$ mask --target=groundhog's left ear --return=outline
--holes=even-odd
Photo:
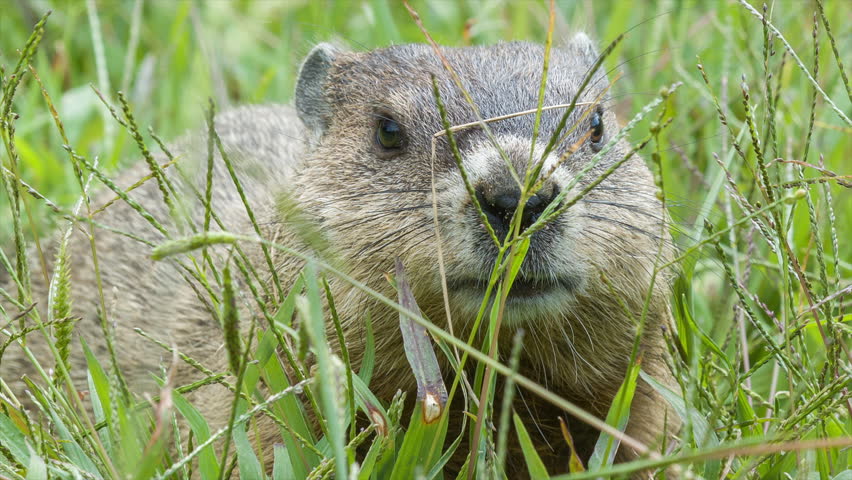
[[[590,68],[596,61],[599,55],[596,44],[588,35],[582,32],[578,32],[572,37],[567,44],[566,47],[570,55],[574,56],[580,64]]]
[[[325,87],[335,60],[341,51],[338,47],[328,43],[321,43],[312,49],[300,69],[295,92],[295,104],[299,117],[309,130],[318,137],[327,129],[332,115],[331,107],[325,94]]]

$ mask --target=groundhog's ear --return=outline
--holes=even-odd
[[[299,116],[305,125],[317,135],[321,135],[328,126],[332,114],[330,105],[325,95],[325,85],[336,57],[342,51],[337,47],[328,43],[321,43],[312,49],[300,69],[295,92],[295,105]]]
[[[567,51],[572,55],[583,65],[590,67],[595,63],[599,55],[596,44],[588,35],[582,32],[579,32],[574,35],[567,44]]]

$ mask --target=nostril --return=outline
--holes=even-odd
[[[515,188],[499,188],[486,184],[481,184],[476,187],[476,194],[477,200],[491,225],[499,236],[504,236],[511,227],[510,222],[520,202],[520,191]],[[536,221],[559,192],[553,184],[547,184],[537,194],[528,199],[525,205],[521,222],[522,229],[526,229]]]
[[[547,205],[546,204],[540,195],[536,194],[528,200],[525,209],[534,210],[541,208]]]
[[[496,196],[493,202],[493,206],[503,212],[514,212],[518,205],[520,200],[519,195],[512,193],[505,193]]]
[[[525,229],[537,220],[551,202],[555,199],[558,194],[558,190],[553,184],[545,186],[538,192],[528,200],[524,208],[524,214],[522,220],[522,227]]]
[[[508,231],[510,227],[510,221],[519,203],[520,197],[519,192],[511,189],[495,188],[493,185],[481,184],[476,189],[476,196],[479,203],[489,222],[499,236],[504,236]]]

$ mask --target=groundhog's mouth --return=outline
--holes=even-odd
[[[544,279],[518,277],[514,282],[509,292],[508,298],[509,302],[531,300],[552,296],[571,296],[580,286],[579,278],[563,277]],[[470,294],[480,297],[484,295],[488,285],[487,279],[464,278],[449,282],[449,289],[461,293]]]

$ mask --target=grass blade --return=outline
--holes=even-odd
[[[541,459],[536,450],[526,429],[517,413],[513,413],[513,421],[529,474],[532,479],[546,479],[550,477]]]
[[[612,402],[606,418],[608,424],[623,432],[627,425],[630,414],[630,409],[635,392],[641,363],[638,361],[630,365],[624,380]],[[619,444],[610,434],[602,433],[599,437],[594,449],[593,453],[588,462],[589,471],[599,470],[602,466],[612,466]]]
[[[172,391],[172,400],[175,407],[186,420],[195,437],[199,443],[206,443],[210,437],[210,432],[208,424],[200,412],[177,391]],[[213,480],[219,477],[220,466],[217,459],[212,445],[207,445],[202,449],[198,455],[199,459],[198,464],[202,480]]]
[[[241,424],[234,427],[232,431],[232,436],[237,457],[239,470],[241,479],[254,480],[261,480],[265,478],[259,460],[255,454],[247,435],[246,431],[245,424]],[[238,413],[241,414],[245,412],[245,402],[241,400],[238,409]]]
[[[318,369],[316,378],[321,392],[321,402],[326,423],[327,438],[334,461],[334,470],[337,478],[347,478],[348,468],[344,437],[345,433],[343,406],[339,400],[346,397],[340,394],[346,381],[340,378],[340,372],[333,362],[329,345],[326,338],[325,329],[325,320],[321,309],[322,305],[316,268],[311,262],[305,268],[305,282],[306,296],[297,300],[297,309],[310,338],[317,361]]]

